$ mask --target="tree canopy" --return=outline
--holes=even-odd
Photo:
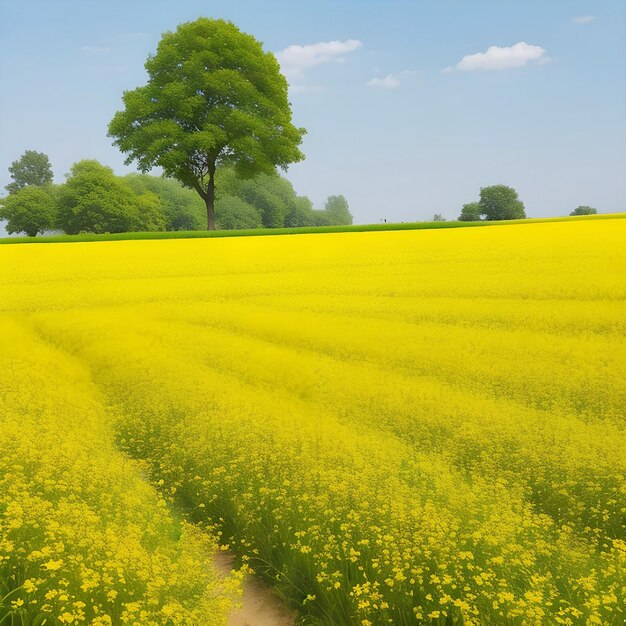
[[[128,155],[126,163],[136,161],[144,173],[159,165],[166,175],[177,179],[185,186],[195,190],[205,202],[208,229],[214,228],[215,172],[220,165],[232,165],[240,177],[249,177],[261,173],[272,174],[277,166],[283,168],[304,158],[299,146],[305,131],[292,125],[286,80],[273,53],[264,52],[261,44],[252,36],[242,32],[231,22],[200,17],[197,21],[180,24],[176,31],[165,33],[158,45],[156,54],[150,56],[145,65],[148,75],[147,85],[123,93],[124,110],[116,113],[109,126],[109,134],[121,151]]]
[[[463,205],[461,213],[459,217],[459,221],[480,221],[481,219],[482,208],[479,202],[466,203],[468,204]]]
[[[84,160],[74,164],[67,175],[65,184],[40,187],[28,186],[0,201],[0,219],[8,219],[8,232],[25,232],[30,235],[47,230],[59,229],[69,234],[84,232],[100,233],[129,231],[198,230],[205,227],[205,206],[198,194],[184,186],[176,179],[135,173],[117,177],[111,169],[94,160]],[[289,181],[275,171],[270,174],[260,174],[251,179],[241,179],[233,166],[224,166],[216,198],[216,226],[221,229],[242,229],[284,227],[299,227],[349,224],[353,220],[344,196],[330,196],[323,210],[315,210],[309,198],[298,195]]]
[[[219,228],[244,228],[253,226],[233,226],[238,223],[249,223],[250,210],[256,211],[259,217],[258,226],[267,228],[286,227],[298,227],[351,224],[352,220],[347,201],[344,196],[329,196],[323,210],[316,210],[308,197],[297,195],[291,183],[277,173],[258,175],[252,179],[239,177],[233,167],[225,167],[222,172],[221,181],[217,190],[216,203],[216,217]],[[220,216],[225,209],[228,213],[228,219],[221,219]],[[237,197],[241,202],[234,203],[228,199]],[[236,217],[236,212],[241,212],[243,222]]]
[[[163,230],[164,226],[163,214],[158,196],[149,192],[138,196],[109,168],[93,160],[83,160],[73,165],[67,179],[59,194],[58,226],[67,234],[77,234],[81,232],[104,233],[155,230]]]
[[[10,194],[15,192],[28,186],[35,186],[39,187],[51,184],[53,180],[53,175],[48,156],[43,153],[27,150],[18,160],[14,161],[8,169],[13,180],[5,188]]]
[[[480,189],[480,198],[479,202],[473,202],[463,205],[459,221],[500,220],[508,220],[525,218],[526,216],[523,202],[519,200],[517,192],[513,188],[503,185],[495,185],[486,187]]]
[[[205,206],[198,194],[192,190],[184,187],[175,179],[145,174],[132,173],[123,177],[123,181],[138,195],[150,192],[158,196],[163,214],[165,229],[170,231],[189,230],[200,230],[206,225]]]
[[[348,225],[352,224],[353,219],[349,209],[348,203],[346,199],[343,195],[330,195],[325,203],[324,218],[328,223],[330,225]]]
[[[7,220],[6,229],[9,234],[22,232],[29,236],[33,237],[55,227],[57,207],[51,186],[42,187],[29,185],[14,192],[0,201],[0,219]]]
[[[233,230],[263,228],[262,213],[256,207],[237,196],[228,195],[220,198],[216,215],[216,221],[218,229],[229,230]]]
[[[518,219],[526,217],[523,203],[519,200],[517,192],[513,188],[503,185],[494,185],[480,189],[480,199],[481,213],[485,219],[490,221]]]
[[[570,216],[586,215],[597,214],[597,209],[586,205],[579,206],[570,213]]]

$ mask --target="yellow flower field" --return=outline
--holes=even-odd
[[[626,218],[435,230],[235,238],[0,246],[0,624],[225,624],[243,572],[256,571],[310,624],[623,624],[626,577]],[[242,569],[225,580],[214,571],[211,558],[219,546],[233,551]]]

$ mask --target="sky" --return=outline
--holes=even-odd
[[[300,195],[308,195],[319,209],[331,194],[345,194],[356,223],[425,220],[438,213],[449,219],[457,218],[463,204],[477,200],[481,187],[502,183],[516,188],[529,216],[563,216],[579,205],[592,205],[602,212],[626,211],[626,2],[622,0],[279,0],[176,0],[0,0],[0,188],[10,181],[7,167],[27,149],[48,154],[58,183],[73,163],[84,158],[95,158],[120,173],[135,170],[107,137],[107,124],[122,104],[122,92],[146,83],[145,60],[155,49],[162,33],[200,16],[229,19],[262,42],[265,49],[275,53],[289,82],[294,123],[308,130],[302,147],[307,159],[290,167],[286,175]]]

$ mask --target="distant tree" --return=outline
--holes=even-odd
[[[331,226],[327,213],[323,210],[313,210],[312,216],[313,220],[313,226]]]
[[[353,218],[349,210],[349,206],[346,198],[342,195],[332,195],[327,198],[324,210],[329,225],[349,225],[353,223]]]
[[[238,189],[237,194],[249,204],[257,208],[261,214],[262,225],[267,228],[278,228],[284,226],[286,217],[289,211],[290,203],[295,199],[296,195],[290,182],[276,174],[262,174],[252,179],[239,179],[235,178]]]
[[[198,193],[205,203],[208,228],[215,229],[215,175],[217,167],[232,164],[240,177],[250,177],[260,173],[272,174],[277,166],[283,168],[304,158],[299,146],[305,131],[292,125],[287,82],[273,53],[264,52],[261,44],[253,37],[240,31],[233,23],[200,17],[197,21],[180,24],[175,32],[164,33],[155,54],[149,57],[145,65],[148,73],[147,85],[123,93],[124,111],[116,113],[109,126],[109,134],[121,151],[128,154],[127,163],[136,160],[144,173],[158,165],[167,174]]]
[[[83,160],[73,165],[65,183],[62,187],[59,196],[58,226],[68,234],[76,234],[81,232],[104,233],[141,231],[152,230],[163,227],[162,211],[158,205],[158,198],[153,194],[143,194],[138,197],[124,181],[113,173],[112,169],[101,164],[94,160]]]
[[[481,215],[485,215],[484,219],[491,221],[500,220],[507,220],[525,218],[524,204],[519,200],[517,192],[513,188],[503,185],[492,186],[481,188],[480,193],[480,199]]]
[[[480,221],[481,219],[482,207],[480,203],[476,202],[474,202],[463,205],[461,213],[459,217],[459,221]]]
[[[23,232],[32,237],[47,230],[53,229],[55,225],[57,209],[51,186],[43,187],[29,185],[14,192],[0,201],[0,219],[7,220],[6,229],[9,234]]]
[[[584,205],[580,205],[575,210],[570,213],[570,216],[585,215],[597,214],[597,209]]]
[[[262,228],[263,225],[260,212],[253,206],[236,196],[223,196],[219,202],[219,209],[216,215],[216,225],[218,229],[233,230]]]
[[[293,201],[290,206],[290,210],[285,219],[285,226],[290,227],[309,227],[315,225],[315,211],[311,201],[308,197],[298,196]]]
[[[441,222],[446,221],[446,218],[442,216],[443,215],[436,213],[438,214],[434,214],[433,219],[434,222]]]
[[[234,168],[226,167],[222,171],[216,198],[216,214],[218,218],[224,199],[231,196],[239,198],[259,212],[262,227],[273,228],[287,226],[291,227],[316,225],[317,215],[325,212],[314,210],[311,202],[308,198],[297,195],[291,183],[277,173],[269,174],[261,174],[251,179],[243,179],[238,176]],[[219,224],[224,223],[217,218]]]
[[[136,196],[135,200],[136,210],[136,221],[133,227],[137,230],[152,232],[165,230],[166,222],[162,203],[160,197],[156,194],[152,192],[145,192]]]
[[[174,179],[145,174],[131,173],[123,177],[124,182],[137,194],[149,192],[156,194],[159,198],[165,222],[165,230],[171,231],[190,230],[197,230],[203,228],[205,223],[205,205],[197,193],[182,186],[180,182]]]
[[[27,150],[18,160],[14,161],[8,169],[13,180],[5,188],[9,193],[13,193],[28,186],[36,186],[40,187],[51,184],[53,179],[53,175],[50,163],[47,155],[31,150]]]

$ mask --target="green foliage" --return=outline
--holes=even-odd
[[[286,81],[273,54],[264,52],[260,43],[228,21],[201,18],[179,25],[176,31],[164,33],[156,52],[147,59],[148,83],[123,94],[124,110],[116,113],[109,126],[109,134],[121,151],[128,155],[127,164],[135,160],[144,173],[158,165],[166,174],[198,192],[206,204],[209,229],[213,228],[215,177],[216,167],[231,164],[241,177],[250,177],[260,173],[273,174],[277,166],[284,168],[289,164],[303,159],[299,146],[305,130],[292,125]],[[263,222],[274,223],[280,220],[275,216],[266,216]]]
[[[496,185],[482,188],[480,189],[480,201],[464,204],[458,221],[475,221],[484,220],[491,221],[521,219],[526,218],[523,202],[519,200],[517,192],[513,188],[503,185]]]
[[[205,221],[205,207],[200,197],[195,192],[184,187],[176,179],[133,173],[125,176],[122,180],[137,194],[151,192],[157,195],[160,200],[165,222],[165,229],[169,231],[194,230],[201,229]]]
[[[437,214],[439,213],[435,214],[434,213],[433,220],[431,221],[440,222],[446,221],[446,218],[441,214]]]
[[[300,196],[295,198],[285,219],[285,227],[299,227],[301,228],[315,226],[316,222],[316,213],[320,213],[314,210],[312,203],[308,197]]]
[[[12,237],[0,238],[0,245],[12,245],[24,243],[96,242],[103,241],[148,240],[198,238],[222,238],[256,236],[275,236],[300,234],[399,231],[479,227],[489,227],[495,223],[486,221],[464,222],[455,220],[443,222],[417,222],[362,224],[345,226],[301,227],[294,227],[275,229],[262,228],[241,230],[202,230],[188,231],[134,232],[100,234],[86,233],[78,235],[45,235],[34,240],[26,237]],[[544,218],[532,218],[512,221],[511,224],[522,225],[538,223],[586,220],[626,219],[626,213],[605,213],[591,216]]]
[[[53,175],[50,163],[47,155],[31,150],[27,150],[18,160],[14,161],[8,169],[13,181],[5,187],[10,194],[15,192],[28,186],[36,186],[40,187],[51,184],[53,179]]]
[[[480,221],[481,219],[482,208],[480,203],[476,202],[474,202],[463,205],[461,213],[459,217],[459,221],[470,221],[468,222]]]
[[[588,215],[597,214],[597,209],[584,205],[580,205],[575,210],[570,213],[571,216]]]
[[[353,223],[353,218],[349,210],[348,202],[343,195],[333,195],[328,197],[325,206],[325,218],[329,225],[349,225]]]
[[[221,230],[235,230],[263,228],[261,214],[256,208],[240,198],[236,196],[226,196],[220,199],[216,219],[217,228]]]
[[[314,209],[309,198],[297,195],[290,182],[275,172],[271,174],[261,174],[252,179],[243,179],[238,176],[235,168],[223,168],[216,202],[217,220],[220,228],[236,228],[230,224],[239,223],[249,223],[250,207],[258,212],[261,226],[268,228],[326,226],[352,225],[352,216],[349,211],[348,204],[344,196],[329,196],[325,209],[321,211]],[[228,208],[228,219],[219,219],[226,201]],[[232,219],[237,211],[242,211],[242,218],[237,220]],[[227,198],[239,198],[243,203],[227,202]]]
[[[56,206],[51,186],[42,187],[36,186],[28,186],[19,189],[0,201],[0,219],[7,220],[6,229],[9,234],[24,232],[30,237],[34,237],[38,233],[53,229],[56,221]]]
[[[275,173],[269,174],[261,174],[252,179],[241,179],[233,168],[225,169],[220,191],[226,196],[234,196],[239,198],[256,209],[260,214],[262,225],[268,228],[275,228],[284,226],[286,217],[289,212],[290,206],[297,196],[290,182]],[[220,192],[218,192],[217,210],[220,211]]]
[[[480,200],[481,214],[487,220],[491,221],[502,220],[521,219],[526,217],[523,203],[519,200],[517,192],[513,188],[503,185],[492,186],[481,188],[480,193]]]
[[[74,234],[83,232],[96,233],[110,233],[162,229],[164,225],[160,203],[154,194],[135,195],[130,187],[120,178],[115,176],[111,168],[102,165],[94,160],[83,160],[73,165],[66,183],[61,189],[59,203],[58,225],[65,233]]]
[[[139,195],[135,198],[137,213],[137,220],[136,229],[144,231],[160,231],[165,230],[166,222],[162,203],[159,196],[152,192],[148,191]]]

